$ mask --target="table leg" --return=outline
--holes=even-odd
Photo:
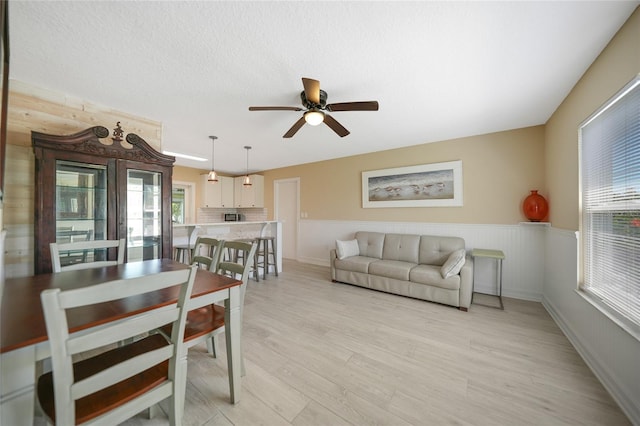
[[[498,296],[500,304],[500,309],[504,310],[504,307],[502,299],[502,259],[497,259],[498,261],[498,272],[499,276],[498,283],[499,286],[498,291]]]
[[[241,321],[240,298],[240,286],[235,286],[230,289],[229,298],[225,300],[225,330],[227,357],[231,403],[235,404],[239,402],[240,398],[241,382]]]

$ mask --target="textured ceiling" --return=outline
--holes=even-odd
[[[246,165],[245,145],[250,145],[249,170],[255,171],[540,124],[545,122],[640,2],[636,1],[462,2],[321,2],[113,1],[11,1],[10,6],[11,78],[163,123],[163,149],[211,158],[211,135],[216,135],[215,170],[235,174],[244,173]],[[352,132],[346,138],[339,137],[326,126],[305,126],[291,139],[281,138],[302,113],[290,111],[248,112],[249,105],[300,106],[301,76],[319,80],[331,102],[379,100],[378,112],[336,112],[331,115]],[[177,159],[177,164],[206,169],[212,164]]]

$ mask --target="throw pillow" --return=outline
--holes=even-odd
[[[355,256],[359,256],[359,247],[356,239],[347,241],[336,240],[336,251],[338,259],[343,259],[347,257]]]
[[[446,261],[441,268],[441,274],[444,279],[448,278],[459,273],[461,269],[465,262],[466,253],[464,249],[460,249],[451,253],[449,257]]]

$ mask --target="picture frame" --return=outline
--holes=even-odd
[[[453,161],[362,172],[362,208],[407,207],[458,207],[463,206],[463,191],[462,160]]]

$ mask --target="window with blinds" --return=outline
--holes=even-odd
[[[616,95],[584,122],[580,128],[580,161],[581,183],[583,280],[581,288],[595,298],[635,330],[640,330],[640,74]]]

